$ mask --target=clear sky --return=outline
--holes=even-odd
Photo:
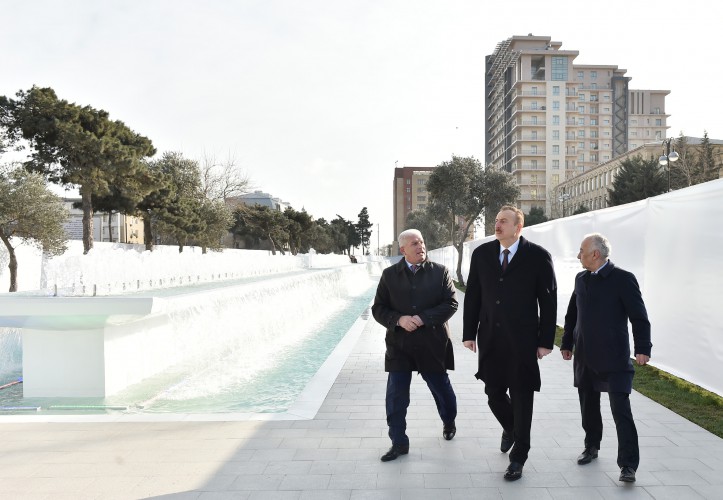
[[[645,2],[613,0],[601,3],[560,0],[551,3],[538,1],[494,2],[483,0],[110,0],[0,0],[0,95],[12,95],[33,85],[52,87],[61,99],[106,110],[137,132],[150,138],[159,151],[179,151],[189,158],[233,156],[256,187],[309,212],[315,218],[333,219],[336,214],[355,221],[361,208],[367,206],[373,226],[372,242],[375,247],[379,223],[381,245],[392,242],[392,183],[394,166],[434,166],[456,155],[484,158],[484,59],[499,42],[515,35],[545,35],[563,43],[562,49],[578,50],[577,64],[613,64],[628,71],[631,89],[668,89],[669,136],[686,135],[723,139],[723,105],[719,95],[723,78],[719,48],[723,3],[705,0]]]

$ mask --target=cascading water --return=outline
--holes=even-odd
[[[166,356],[169,368],[104,399],[81,398],[50,401],[46,398],[22,398],[17,389],[0,395],[0,404],[48,407],[59,405],[102,405],[127,408],[129,412],[211,413],[228,412],[283,412],[303,388],[354,322],[370,304],[376,283],[367,270],[369,264],[325,270],[317,270],[259,280],[239,287],[219,287],[209,291],[176,295],[168,312],[171,337],[154,337],[138,356]],[[13,341],[1,335],[0,345],[9,344],[15,360],[15,369],[8,372],[7,379],[20,373],[20,336],[16,333]],[[15,395],[13,400],[7,400],[7,395]],[[112,342],[123,342],[121,337]]]

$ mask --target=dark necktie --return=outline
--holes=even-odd
[[[502,268],[502,272],[505,272],[508,266],[509,260],[508,261],[510,251],[508,250],[510,249],[505,249],[503,252]]]
[[[410,267],[410,268],[413,274],[415,274],[419,268],[421,266],[414,264]]]

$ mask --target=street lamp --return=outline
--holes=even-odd
[[[566,215],[565,214],[565,201],[569,199],[571,196],[568,192],[563,192],[558,198],[558,199],[562,204],[562,213],[563,219]]]
[[[668,192],[672,191],[671,190],[671,166],[673,166],[668,163],[677,161],[679,157],[678,153],[673,150],[671,153],[671,144],[674,138],[668,138],[663,141],[663,155],[660,156],[659,160],[659,164],[664,167],[667,165],[668,175]]]

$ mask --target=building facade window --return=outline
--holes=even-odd
[[[553,130],[552,135],[553,133],[553,140],[559,140],[560,138],[560,131],[558,130]]]
[[[555,169],[559,169],[560,165],[560,161],[558,160],[552,160],[552,168]]]
[[[555,125],[560,125],[560,119],[559,115],[553,115],[553,119],[552,124]]]
[[[567,57],[561,56],[553,56],[551,59],[551,79],[554,81],[566,81],[568,78],[568,62]]]

